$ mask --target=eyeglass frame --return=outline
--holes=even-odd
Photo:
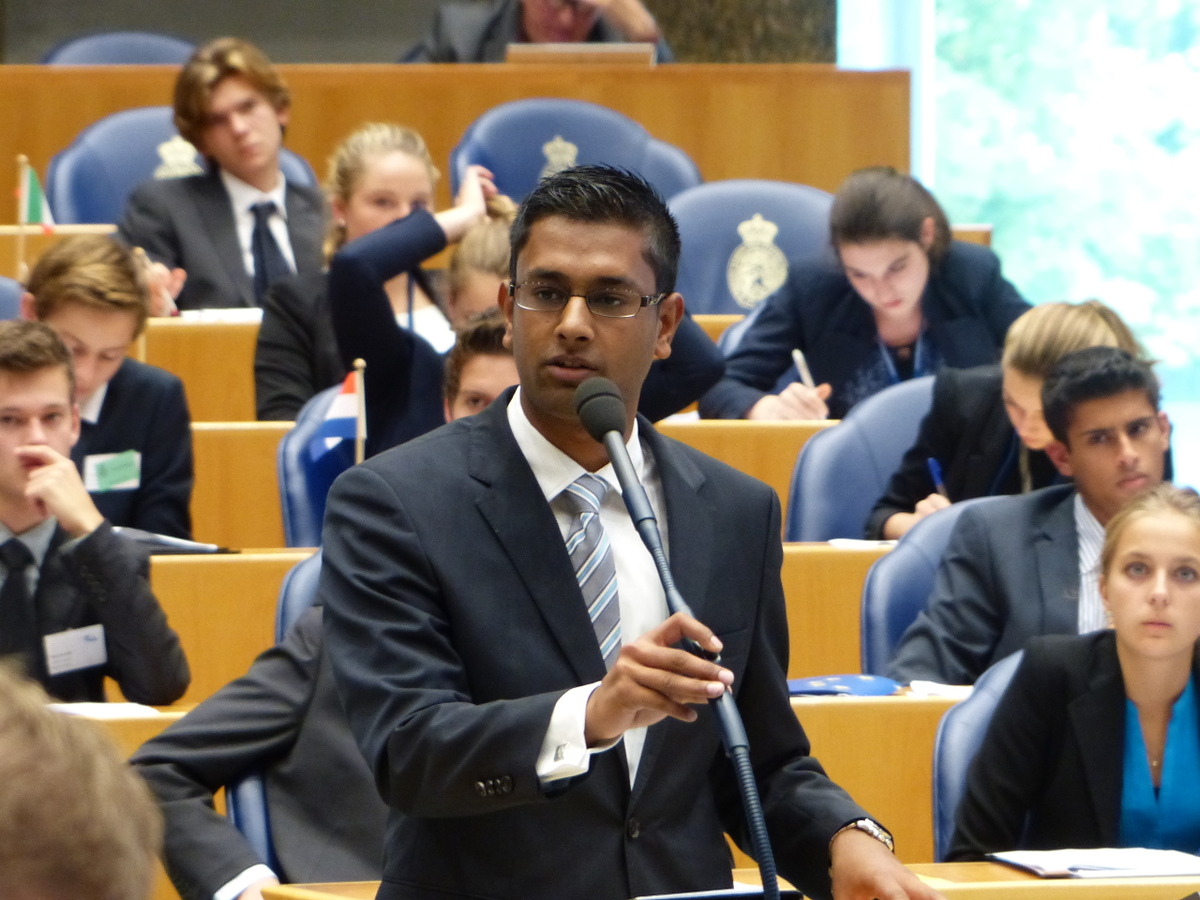
[[[525,281],[521,282],[509,282],[507,286],[508,294],[519,308],[532,312],[558,312],[565,309],[570,300],[577,297],[584,300],[589,312],[602,318],[615,319],[634,319],[644,308],[658,306],[669,296],[669,291],[648,295],[638,295],[631,289],[619,287],[597,288],[588,293],[596,293],[604,291],[624,293],[639,300],[640,304],[630,315],[614,315],[594,309],[587,294],[576,293],[569,289],[559,288],[551,283],[542,281]],[[516,289],[528,285],[543,285],[551,289],[563,291],[566,295],[561,305],[555,308],[533,308],[522,305],[516,296]]]

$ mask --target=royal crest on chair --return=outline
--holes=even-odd
[[[197,154],[196,148],[180,135],[176,135],[168,140],[158,145],[156,149],[161,162],[154,170],[153,175],[154,179],[169,179],[201,174],[203,170],[196,160]]]
[[[730,256],[727,268],[727,282],[731,295],[740,306],[748,310],[752,309],[780,288],[786,280],[788,266],[785,254],[774,242],[780,228],[756,212],[752,217],[738,225],[737,230],[743,241]]]
[[[561,135],[557,135],[541,147],[547,161],[539,174],[539,180],[544,179],[559,172],[575,166],[579,150],[577,146],[561,137]]]

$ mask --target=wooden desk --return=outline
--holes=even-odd
[[[868,165],[892,165],[903,171],[909,164],[909,73],[905,71],[850,71],[819,64],[677,64],[667,66],[591,65],[584,67],[549,65],[279,65],[293,96],[286,144],[321,172],[336,143],[366,121],[395,121],[421,132],[440,167],[469,124],[490,107],[512,100],[538,96],[575,98],[605,105],[641,122],[654,136],[685,149],[707,180],[747,177],[791,180],[833,191],[852,171]],[[13,126],[0,132],[0,159],[12,160],[22,152],[44,176],[51,156],[67,146],[83,128],[105,115],[129,107],[170,104],[177,66],[52,67],[36,65],[7,65],[0,72],[0,115]],[[16,170],[12,165],[0,167],[0,197],[14,197]],[[440,207],[450,202],[448,177],[438,185]],[[812,140],[813,122],[820,122],[820,140]]]
[[[276,464],[276,452],[280,438],[294,426],[289,422],[194,422],[192,428],[195,469],[195,485],[191,506],[195,539],[234,549],[284,547],[284,534]]]
[[[1056,879],[1042,879],[996,863],[944,863],[913,865],[912,870],[940,891],[949,900],[1065,900],[1178,900],[1200,888],[1200,879],[1194,878]]]
[[[658,430],[765,482],[775,489],[783,509],[783,519],[786,523],[787,503],[793,469],[800,450],[812,435],[836,424],[838,420],[783,422],[765,422],[738,420],[691,420],[693,421],[660,422],[655,426]]]
[[[255,407],[253,362],[259,326],[258,322],[214,322],[186,321],[175,318],[155,318],[148,321],[140,356],[144,361],[172,372],[183,380],[192,418],[196,422],[216,422],[255,421]]]
[[[860,605],[863,582],[872,563],[887,551],[888,547],[839,548],[822,543],[785,543],[782,576],[787,608],[790,647],[789,678],[861,672],[860,621]]]
[[[179,635],[192,671],[192,683],[179,703],[196,704],[233,679],[244,674],[255,657],[275,642],[274,631],[276,602],[283,577],[292,566],[311,555],[312,550],[236,554],[156,556],[151,560],[151,584],[172,626]]]

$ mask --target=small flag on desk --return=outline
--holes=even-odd
[[[312,438],[309,449],[313,461],[319,460],[345,440],[355,440],[361,427],[365,437],[365,423],[360,425],[359,383],[362,376],[361,371],[353,370],[345,378],[340,390],[335,396],[326,413],[323,421]]]
[[[35,170],[26,162],[22,162],[21,175],[18,192],[18,222],[23,225],[32,224],[40,224],[48,233],[55,223],[41,185]]]

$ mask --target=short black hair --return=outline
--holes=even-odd
[[[1041,392],[1044,418],[1055,439],[1067,446],[1067,434],[1074,412],[1081,403],[1106,398],[1130,391],[1142,392],[1157,413],[1160,402],[1160,387],[1150,363],[1135,357],[1125,350],[1114,347],[1096,346],[1070,353],[1059,360],[1044,380]]]
[[[560,216],[577,221],[601,224],[618,224],[642,231],[645,237],[644,257],[655,273],[656,291],[664,294],[674,290],[681,244],[677,226],[663,199],[647,181],[635,173],[611,166],[589,165],[570,168],[543,179],[520,206],[511,233],[510,279],[515,281],[518,256],[528,241],[532,226],[545,217]]]

